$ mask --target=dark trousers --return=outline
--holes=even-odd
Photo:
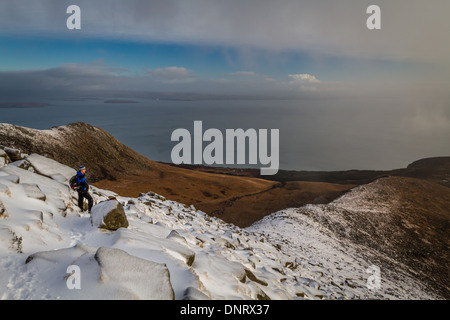
[[[93,204],[93,199],[89,192],[85,191],[80,192],[79,190],[78,195],[78,205],[81,210],[83,210],[83,205],[84,199],[87,199],[88,201],[88,208],[89,212],[91,211]]]

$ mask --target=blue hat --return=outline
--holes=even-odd
[[[78,171],[86,170],[86,167],[84,166],[80,166],[78,169]]]

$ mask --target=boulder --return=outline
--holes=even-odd
[[[100,203],[94,206],[91,211],[91,217],[92,225],[101,228],[114,231],[120,228],[127,228],[129,224],[122,204],[116,200],[108,200]]]
[[[72,176],[76,175],[76,170],[75,170],[52,159],[36,154],[30,154],[26,159],[31,165],[38,174],[45,176],[62,183],[68,182]]]
[[[95,259],[98,263],[101,269],[101,274],[100,279],[103,285],[110,286],[113,290],[117,290],[118,298],[130,298],[148,300],[175,300],[175,294],[170,279],[170,273],[166,265],[143,259],[129,254],[122,250],[113,248],[100,247],[95,254]]]
[[[22,154],[20,150],[12,148],[6,147],[3,150],[9,157],[13,162],[16,161],[22,160]]]
[[[8,155],[5,151],[2,150],[4,149],[0,149],[0,168],[10,163],[11,163],[11,161]]]
[[[31,172],[36,173],[36,171],[29,161],[25,159],[22,160],[21,160],[11,163],[11,165],[13,165],[19,168],[30,171]]]

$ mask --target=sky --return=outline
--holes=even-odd
[[[112,95],[144,97],[151,92],[168,92],[272,98],[325,98],[347,96],[389,97],[393,95],[402,96],[433,97],[446,100],[450,81],[450,20],[448,16],[450,4],[447,0],[417,1],[413,0],[377,1],[351,0],[328,1],[282,0],[278,1],[258,0],[134,0],[129,1],[109,0],[60,0],[2,0],[0,6],[0,94],[4,100],[31,97],[105,96]],[[81,10],[81,30],[68,30],[66,22],[71,15],[66,12],[68,5],[78,5]],[[372,3],[381,8],[381,30],[369,30],[365,22],[372,14],[365,12]]]
[[[282,145],[286,145],[281,161],[288,159],[299,168],[325,169],[348,168],[398,168],[420,158],[447,155],[450,148],[450,1],[442,0],[222,0],[1,0],[0,5],[0,102],[20,102],[87,101],[148,99],[192,101],[202,100],[211,105],[228,108],[217,113],[216,117],[228,119],[227,128],[247,119],[232,110],[245,101],[261,108],[258,117],[249,114],[249,122],[255,118],[266,120],[263,110],[268,102],[277,113],[273,114],[271,127],[290,126],[288,135],[281,135]],[[283,103],[287,101],[299,107],[298,114],[307,114],[310,118],[300,119],[281,111]],[[67,10],[73,4],[80,8],[80,29],[68,29],[67,22],[72,22],[72,12]],[[373,11],[367,11],[373,4],[380,8],[380,29],[370,30],[367,23],[373,21]],[[61,124],[56,114],[48,114],[48,123]],[[0,109],[0,122],[7,121],[7,111]],[[311,163],[300,162],[306,149]],[[92,117],[82,121],[95,121]]]

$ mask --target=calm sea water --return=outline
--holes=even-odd
[[[74,122],[81,121],[103,128],[122,142],[143,155],[157,161],[171,162],[170,152],[176,143],[171,141],[171,132],[178,128],[185,128],[193,133],[193,121],[198,120],[203,121],[203,131],[209,128],[228,129],[280,129],[280,169],[309,170],[388,169],[403,167],[416,160],[426,157],[449,155],[450,147],[450,121],[450,115],[444,112],[437,127],[432,123],[435,119],[419,108],[393,106],[394,102],[387,101],[382,106],[378,103],[371,106],[365,101],[338,101],[334,100],[300,101],[268,100],[230,101],[174,101],[142,100],[137,103],[120,103],[108,104],[100,100],[87,100],[83,101],[47,101],[52,105],[41,108],[17,109],[0,109],[0,121],[33,128],[44,129]]]

